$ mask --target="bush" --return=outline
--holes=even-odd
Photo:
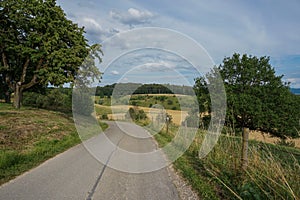
[[[104,102],[103,99],[100,99],[98,102],[99,105],[103,105]]]
[[[72,107],[71,106],[71,92],[66,89],[60,88],[56,88],[54,89],[49,89],[45,95],[33,92],[25,92],[23,95],[23,105],[28,106],[46,109],[59,111],[66,112],[71,112]]]
[[[136,108],[129,108],[128,112],[126,114],[126,118],[130,118],[134,121],[144,120],[147,119],[147,116],[145,112],[143,111],[145,110],[140,110]]]
[[[108,120],[108,115],[107,114],[103,114],[101,117],[101,119],[106,120]]]
[[[137,106],[137,102],[135,101],[131,101],[130,103],[132,104],[130,105]]]

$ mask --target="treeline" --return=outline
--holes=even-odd
[[[124,95],[129,94],[127,95],[136,94],[174,94],[193,95],[194,93],[193,88],[189,86],[182,86],[166,84],[150,84],[130,83],[117,83],[119,84],[114,83],[114,84],[101,87],[99,85],[96,89],[96,96],[104,97],[105,96],[112,96],[113,92],[115,92],[120,95]]]

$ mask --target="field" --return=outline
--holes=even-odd
[[[129,108],[135,106],[118,105],[120,106],[109,106],[95,105],[96,112],[99,117],[101,118],[102,115],[105,114],[108,116],[108,119],[113,120],[123,120],[125,119],[125,115]],[[188,115],[187,111],[171,110],[165,110],[166,112],[172,116],[172,122],[176,124],[177,125],[181,125],[181,122],[184,121],[185,117]],[[155,119],[161,110],[159,109],[152,108],[146,107],[142,107],[138,106],[138,108],[144,110],[146,113],[149,119]],[[112,114],[112,109],[113,111],[114,114]]]
[[[159,104],[165,108],[167,113],[173,117],[172,122],[177,125],[181,125],[182,122],[188,114],[189,109],[187,105],[193,103],[193,97],[185,95],[161,94],[152,94],[146,95],[143,94],[139,95],[134,95],[130,98],[128,96],[121,98],[122,99],[115,103],[118,105],[111,106],[111,99],[106,97],[103,98],[95,97],[95,103],[96,101],[95,108],[96,112],[100,119],[103,114],[107,114],[109,119],[120,120],[125,120],[125,114],[131,106],[133,108],[132,102],[139,108],[145,111],[149,119],[153,118],[151,117],[149,106],[152,105]],[[276,144],[280,142],[280,138],[271,136],[268,134],[255,131],[251,131],[250,135],[250,139],[263,142],[272,144]],[[300,138],[295,139],[287,139],[287,141],[295,144],[295,147],[300,148]],[[125,98],[130,99],[129,104],[129,106],[123,105],[119,105]],[[151,109],[151,111],[159,112],[159,109]],[[98,101],[102,102],[102,105],[97,104]],[[182,106],[179,106],[178,102],[182,102]],[[114,109],[114,114],[112,115],[111,109]],[[168,102],[172,102],[172,105],[168,105]],[[171,109],[175,105],[176,109]],[[179,109],[182,108],[182,110]]]
[[[187,111],[190,109],[190,105],[192,105],[196,101],[195,97],[191,96],[174,94],[150,94],[148,95],[139,95],[125,96],[115,99],[117,98],[109,98],[105,97],[101,98],[98,96],[94,97],[94,100],[96,104],[107,106],[124,105],[130,105],[144,107],[151,107],[156,105],[160,105],[169,110],[182,110]],[[110,103],[113,102],[113,104]]]

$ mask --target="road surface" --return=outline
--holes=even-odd
[[[105,165],[96,160],[86,149],[84,145],[80,144],[57,156],[47,161],[36,168],[28,172],[5,184],[0,187],[0,199],[7,200],[21,199],[22,200],[33,200],[37,199],[44,200],[60,200],[64,199],[81,200],[101,199],[106,200],[112,199],[153,200],[160,199],[164,200],[179,199],[179,196],[166,167],[154,172],[137,174],[122,172],[111,168],[106,165],[115,157],[118,158],[115,151],[108,157]],[[131,137],[144,131],[139,127],[133,124],[122,122],[124,126],[122,130],[113,122],[109,122],[110,128],[105,131],[105,135],[115,144],[121,148],[133,152],[148,152],[156,148],[154,141],[150,138],[137,138]],[[87,141],[93,144],[98,144],[97,136]]]

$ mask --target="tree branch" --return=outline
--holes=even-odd
[[[37,75],[35,74],[29,83],[22,85],[21,87],[23,90],[28,89],[33,86],[37,84],[38,83],[37,79]]]
[[[30,60],[28,57],[23,67],[23,69],[20,81],[21,83],[21,84],[25,82],[26,75],[28,66],[29,66]]]
[[[6,68],[6,71],[9,67],[7,60],[7,58],[4,52],[2,52],[2,59],[5,70]]]
[[[21,87],[23,90],[28,89],[33,86],[37,84],[38,83],[37,78],[38,78],[36,73],[35,75],[34,73],[33,77],[30,82],[21,86]],[[43,61],[43,58],[41,58],[38,63],[36,67],[36,70],[40,69],[42,65]]]

